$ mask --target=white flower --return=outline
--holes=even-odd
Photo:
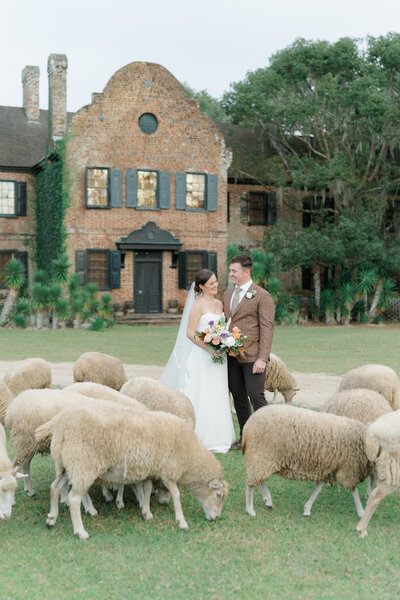
[[[235,338],[232,336],[230,336],[226,338],[224,342],[225,346],[230,347],[234,346],[236,342]]]
[[[206,334],[204,338],[204,342],[207,343],[211,342],[212,338],[211,334],[207,333],[209,334]]]
[[[246,293],[246,298],[249,299],[253,298],[256,294],[256,290],[252,290]]]

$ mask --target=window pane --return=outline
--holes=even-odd
[[[258,193],[249,193],[249,223],[254,224],[266,224],[265,213],[265,207],[266,203],[265,194],[262,192]]]
[[[10,252],[0,252],[0,287],[7,287],[6,284],[4,274],[4,269],[8,261],[12,258],[13,258],[13,254]]]
[[[205,205],[205,175],[197,174],[192,174],[188,173],[186,176],[186,206],[189,208],[197,208],[202,209]]]
[[[189,252],[186,256],[186,283],[187,287],[190,287],[191,283],[195,280],[195,276],[198,270],[205,268],[205,258],[204,253],[201,252],[197,253],[193,252]]]
[[[0,214],[8,214],[15,215],[15,189],[16,187],[14,182],[6,181],[0,181]]]
[[[103,169],[89,168],[87,176],[87,204],[90,206],[108,206],[108,169]]]
[[[138,206],[155,207],[157,206],[157,172],[153,171],[138,171]]]
[[[109,274],[108,263],[108,251],[92,251],[88,250],[88,283],[92,283],[96,284],[100,288],[105,288],[109,287],[108,272]]]

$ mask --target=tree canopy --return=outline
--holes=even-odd
[[[197,101],[199,104],[199,110],[205,113],[212,119],[216,122],[225,122],[229,121],[229,119],[219,99],[217,99],[211,96],[207,90],[203,90],[197,91],[192,88],[184,81],[183,85],[190,98]]]

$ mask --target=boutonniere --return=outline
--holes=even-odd
[[[252,290],[246,293],[246,298],[248,299],[252,299],[256,294],[257,293],[256,290]]]

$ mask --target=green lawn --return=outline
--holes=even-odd
[[[302,372],[322,372],[339,375],[354,367],[373,362],[386,364],[400,373],[400,326],[374,326],[328,327],[324,326],[290,327],[278,326],[275,330],[272,351],[283,359],[291,370]],[[177,331],[177,327],[134,327],[123,325],[118,325],[103,332],[94,332],[82,329],[32,331],[20,330],[0,330],[0,360],[13,360],[36,356],[40,356],[54,362],[61,361],[74,361],[83,351],[98,351],[108,353],[118,357],[125,363],[165,365],[172,349]]]
[[[92,489],[92,498],[100,514],[96,517],[84,516],[84,524],[91,537],[87,543],[73,537],[69,511],[64,508],[54,529],[46,530],[45,521],[49,506],[49,485],[55,475],[51,457],[34,457],[32,473],[37,493],[33,498],[26,497],[20,482],[12,519],[0,522],[1,558],[0,599],[142,599],[270,599],[274,600],[367,599],[391,600],[399,596],[399,500],[394,494],[384,500],[371,520],[368,539],[359,540],[355,532],[358,519],[350,493],[336,487],[326,487],[316,501],[310,519],[302,518],[302,507],[314,487],[310,482],[290,482],[274,476],[269,484],[275,507],[271,512],[264,508],[260,493],[255,494],[255,520],[245,513],[245,469],[241,452],[232,452],[219,457],[230,485],[230,490],[221,518],[212,524],[206,521],[200,505],[188,491],[182,489],[182,505],[189,529],[186,533],[176,529],[172,506],[153,506],[154,522],[143,522],[131,490],[126,492],[126,508],[122,511],[104,502],[98,488]],[[383,362],[400,371],[400,327],[276,327],[273,351],[284,358],[290,368],[299,371],[340,373],[365,362]],[[52,361],[72,361],[85,350],[98,350],[119,356],[126,363],[165,364],[173,344],[177,328],[142,328],[118,326],[103,333],[82,330],[54,331],[0,331],[0,361],[40,355]],[[365,482],[359,487],[362,500],[366,489]]]

